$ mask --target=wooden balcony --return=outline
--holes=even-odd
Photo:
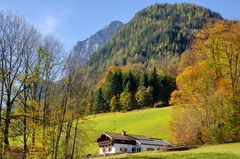
[[[99,142],[99,147],[103,147],[112,145],[113,144],[112,140],[108,140],[110,141],[105,141]]]

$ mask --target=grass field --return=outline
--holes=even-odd
[[[168,139],[169,135],[168,136],[169,126],[169,122],[171,118],[171,107],[166,107],[162,108],[155,108],[142,110],[138,110],[125,113],[119,113],[121,112],[114,113],[110,113],[94,115],[88,117],[88,121],[85,123],[89,130],[87,132],[88,137],[90,145],[83,147],[86,153],[94,154],[98,153],[98,145],[96,142],[97,137],[103,132],[112,132],[121,133],[122,130],[125,130],[129,134],[135,134],[144,135],[150,137]]]
[[[215,145],[207,146],[203,146],[195,149],[184,151],[163,152],[156,151],[150,152],[141,153],[129,154],[125,154],[113,156],[105,157],[103,158],[112,159],[240,159],[240,143],[233,143],[229,144]]]
[[[97,137],[103,132],[114,132],[119,133],[123,130],[127,131],[128,134],[135,134],[144,135],[148,137],[162,138],[168,140],[169,136],[169,122],[171,118],[171,107],[166,107],[162,108],[155,108],[142,110],[138,110],[124,113],[117,112],[115,113],[108,113],[88,116],[86,120],[82,121],[82,125],[81,126],[87,134],[88,137],[86,139],[90,145],[86,145],[82,148],[85,150],[84,154],[98,154],[98,145],[96,142]],[[186,151],[162,152],[157,151],[140,153],[130,154],[125,154],[113,156],[106,157],[104,158],[111,159],[119,159],[117,158],[126,159],[207,159],[240,159],[240,143],[233,143],[231,144],[224,144],[220,145],[204,146],[194,149]],[[20,142],[17,140],[13,141],[10,142],[19,146]]]

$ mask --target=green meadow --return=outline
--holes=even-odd
[[[106,113],[88,116],[82,123],[81,127],[86,134],[86,137],[82,149],[84,150],[84,154],[98,154],[98,145],[96,140],[102,132],[110,132],[121,133],[122,130],[124,130],[129,134],[137,134],[155,138],[169,139],[169,122],[171,119],[171,107],[165,107],[163,108],[155,108],[140,110],[133,111],[124,113],[122,112],[110,113]],[[103,157],[109,159],[170,159],[203,159],[207,158],[212,159],[236,159],[240,158],[240,143],[230,143],[232,144],[213,145],[209,145],[201,146],[197,148],[191,150],[183,151],[161,152],[157,151],[138,153],[132,154],[124,154],[113,156]],[[23,144],[18,140],[11,140],[13,145],[18,145]]]
[[[87,116],[85,120],[81,120],[80,127],[84,136],[81,149],[82,149],[84,154],[97,154],[99,149],[96,141],[102,132],[108,132],[121,133],[122,130],[125,130],[129,134],[145,135],[147,137],[160,138],[164,139],[168,139],[169,135],[168,133],[169,129],[169,122],[171,118],[171,107],[165,107],[163,108],[155,108],[125,112],[106,113],[94,115]],[[23,136],[19,136],[14,138],[10,138],[10,143],[15,147],[23,147]],[[42,140],[41,136],[41,132],[38,131],[39,136],[36,137],[37,144],[40,144]],[[31,136],[29,136],[28,138],[29,145],[31,142]]]
[[[96,140],[102,132],[108,132],[121,133],[122,130],[125,130],[129,134],[145,135],[147,137],[167,139],[169,138],[169,122],[171,118],[171,107],[166,107],[162,108],[155,108],[149,109],[139,110],[123,113],[121,112],[92,115],[88,117],[84,124],[88,127],[87,133],[87,137],[89,145],[85,146],[84,149],[86,153],[94,154],[98,153],[98,145],[96,142]]]
[[[125,154],[113,156],[106,157],[104,158],[113,159],[239,159],[240,157],[240,143],[233,143],[229,144],[215,145],[201,146],[201,147],[190,150],[182,151],[164,152],[156,151],[140,153],[130,154]]]

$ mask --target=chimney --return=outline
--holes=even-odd
[[[126,131],[122,130],[122,135],[126,135]]]

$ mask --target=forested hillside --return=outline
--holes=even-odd
[[[177,55],[181,54],[191,42],[194,38],[194,31],[202,28],[205,21],[211,18],[221,19],[222,17],[217,13],[213,12],[208,9],[191,4],[156,4],[142,10],[135,15],[132,20],[121,28],[119,30],[104,47],[93,54],[88,62],[87,67],[93,77],[96,77],[110,65],[125,65],[131,63],[137,63],[142,64],[146,67],[151,66],[164,56],[168,54]]]
[[[88,103],[88,112],[93,113],[138,109],[146,107],[158,107],[168,105],[170,95],[175,88],[175,78],[177,74],[179,57],[186,49],[190,45],[194,38],[194,34],[203,27],[205,22],[211,19],[222,19],[220,15],[207,9],[191,4],[155,4],[138,12],[131,21],[120,28],[117,32],[104,47],[93,54],[86,65],[84,71],[87,71],[89,80],[97,84],[97,87],[91,84],[87,87],[92,90],[89,96]],[[114,65],[115,69],[111,70]]]

